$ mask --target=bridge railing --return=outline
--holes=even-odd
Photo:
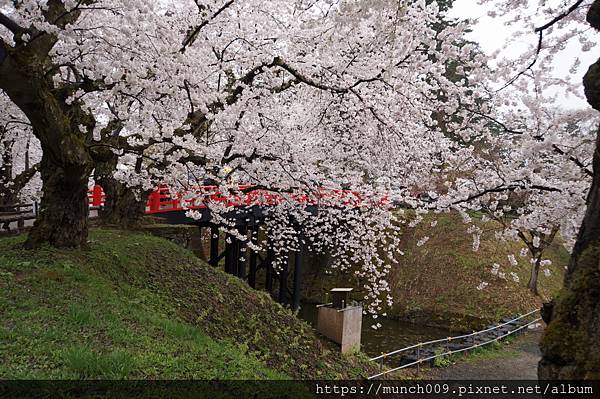
[[[382,196],[374,200],[364,198],[360,193],[350,190],[321,188],[315,193],[310,194],[296,193],[281,193],[260,189],[252,190],[252,185],[238,185],[238,193],[224,193],[221,187],[212,185],[202,186],[194,186],[185,191],[175,191],[165,184],[161,184],[148,197],[145,214],[207,208],[209,203],[221,203],[228,207],[237,207],[257,205],[277,205],[287,201],[292,201],[296,203],[307,205],[315,205],[324,204],[330,206],[340,205],[357,207],[368,204],[385,205],[389,203],[387,196]],[[21,225],[22,220],[35,219],[38,209],[38,203],[31,204],[17,204],[8,206],[0,210],[0,215],[8,220],[9,216],[15,216]],[[87,190],[88,204],[93,209],[97,209],[103,206],[106,200],[106,194],[100,185],[97,184]],[[20,211],[27,207],[32,211]]]
[[[173,191],[167,185],[162,185],[150,194],[146,209],[147,214],[205,208],[211,203],[220,203],[228,207],[238,207],[258,205],[276,205],[288,201],[305,205],[316,205],[321,204],[351,206],[360,206],[372,202],[364,200],[360,194],[352,190],[322,189],[313,194],[281,193],[260,189],[252,189],[251,185],[238,185],[238,192],[230,193],[224,193],[220,186],[195,186],[185,191]],[[381,197],[376,202],[381,205],[387,203],[387,197]]]
[[[91,207],[100,207],[104,204],[106,195],[105,194],[101,186],[99,185],[94,185],[92,188],[88,189],[88,202]]]
[[[448,349],[449,344],[470,338],[479,337],[485,334],[496,330],[526,318],[534,315],[540,311],[537,309],[497,325],[475,332],[467,334],[428,341],[409,346],[374,357],[369,360],[374,361],[379,361],[382,369],[384,360],[392,356],[398,355],[411,350],[417,350],[417,359],[394,368],[384,370],[377,374],[368,377],[368,379],[372,379],[406,368],[417,365],[424,362],[433,361],[434,359],[470,350],[490,344],[522,330],[540,321],[542,317],[537,317],[518,326],[511,330],[479,343],[468,344],[463,347],[451,350],[450,349],[421,358],[419,354],[421,350],[428,346],[432,347],[437,344],[445,344]]]

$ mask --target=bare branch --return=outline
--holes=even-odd
[[[453,206],[454,205],[461,203],[469,202],[473,200],[477,199],[487,194],[493,193],[510,192],[514,191],[518,189],[532,189],[540,191],[555,192],[561,192],[563,191],[557,188],[544,186],[540,185],[534,185],[518,184],[514,184],[498,186],[494,188],[486,189],[478,193],[472,195],[464,199],[453,202]]]
[[[9,17],[4,14],[5,13],[0,12],[0,25],[4,26],[9,30],[16,36],[21,35],[21,34],[26,32],[27,30],[18,24]]]

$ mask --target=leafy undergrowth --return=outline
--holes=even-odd
[[[485,346],[483,346],[467,351],[444,356],[434,359],[433,367],[440,368],[448,367],[457,362],[474,363],[480,361],[494,361],[505,358],[518,356],[520,354],[516,350],[504,347],[513,342],[513,339],[505,339],[501,341],[495,341]]]
[[[163,239],[140,233],[113,230],[95,229],[91,231],[89,250],[58,250],[49,248],[33,251],[20,249],[24,236],[0,239],[0,379],[81,379],[219,379],[358,378],[368,373],[370,366],[363,355],[340,355],[335,347],[320,341],[311,328],[265,294],[251,289],[239,280],[207,265],[182,248]]]
[[[400,263],[392,266],[388,280],[394,300],[393,308],[381,310],[390,317],[412,320],[418,323],[448,327],[459,330],[477,329],[504,317],[529,311],[539,306],[543,299],[551,298],[562,286],[564,267],[567,263],[569,255],[557,238],[554,244],[545,251],[544,258],[552,260],[549,277],[540,270],[539,281],[540,298],[532,295],[527,288],[530,270],[529,257],[519,257],[519,251],[524,245],[519,242],[502,242],[495,238],[496,226],[491,222],[484,224],[474,219],[484,230],[479,250],[473,252],[473,238],[458,214],[425,215],[425,220],[413,228],[405,227],[400,246],[405,255],[398,257]],[[364,283],[353,277],[339,273],[325,274],[323,266],[327,261],[322,259],[312,259],[312,264],[305,279],[307,289],[306,296],[317,301],[323,300],[324,293],[332,287],[346,285],[353,287],[362,287]],[[490,273],[494,262],[502,266],[500,271],[506,273],[507,279],[500,278]],[[510,253],[516,255],[518,266],[510,266],[507,257]],[[418,246],[417,242],[427,235],[429,239],[424,245]],[[510,272],[515,272],[520,280],[517,284],[510,276]],[[483,281],[490,285],[479,291],[477,287]],[[363,296],[359,289],[357,297]],[[437,219],[435,227],[430,226]]]

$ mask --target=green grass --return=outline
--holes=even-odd
[[[0,379],[278,379],[301,378],[357,378],[370,367],[361,354],[347,358],[335,352],[335,348],[319,340],[312,329],[265,294],[252,290],[239,280],[209,267],[187,251],[165,240],[141,233],[96,229],[90,233],[90,248],[86,250],[57,250],[49,247],[34,251],[20,249],[24,236],[0,239],[0,375]]]
[[[441,356],[434,358],[433,363],[433,367],[442,368],[447,367],[452,364],[452,357],[451,355],[447,355],[445,356]],[[439,348],[435,351],[435,355],[440,355],[446,351],[444,348]]]
[[[122,350],[118,350],[106,353],[98,353],[84,346],[75,346],[64,351],[64,361],[67,368],[76,374],[78,378],[95,378],[100,376],[107,379],[126,379],[138,366],[136,360],[131,353]]]
[[[10,257],[10,253],[0,256],[0,264],[5,274],[2,283],[2,301],[0,307],[4,316],[2,322],[3,340],[2,351],[6,356],[0,367],[0,378],[83,378],[106,379],[139,378],[283,378],[288,377],[271,369],[252,355],[241,351],[232,343],[212,339],[197,327],[178,320],[172,304],[158,293],[139,287],[116,283],[103,277],[102,269],[110,275],[116,271],[104,264],[102,255],[93,251],[86,254],[93,262],[93,269],[81,268],[68,259],[72,253],[44,249],[38,256],[13,249],[17,253],[33,256],[33,260],[23,261]],[[109,257],[120,270],[129,257],[110,250]],[[2,241],[3,249],[18,244],[19,239]]]

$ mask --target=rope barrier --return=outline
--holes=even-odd
[[[482,343],[475,344],[471,346],[454,350],[448,350],[445,352],[431,356],[391,369],[379,373],[366,378],[368,379],[373,379],[395,371],[416,365],[440,357],[462,352],[480,347],[499,340],[517,332],[531,325],[540,321],[541,317],[537,318],[502,335],[494,338]],[[375,357],[369,360],[374,361],[403,352],[410,349],[419,348],[419,349],[423,346],[443,342],[450,342],[450,340],[455,340],[475,336],[487,332],[495,330],[513,322],[533,314],[539,311],[537,309],[528,313],[506,322],[493,327],[476,332],[468,334],[429,341],[422,343],[420,343]]]
[[[504,323],[479,331],[468,334],[445,338],[428,341],[407,347],[384,354],[370,359],[372,362],[382,357],[386,357],[400,353],[407,350],[413,349],[419,346],[425,345],[429,345],[435,343],[445,342],[449,340],[455,340],[475,336],[487,332],[495,330],[513,322],[538,312],[537,308],[536,310],[535,310]]]

